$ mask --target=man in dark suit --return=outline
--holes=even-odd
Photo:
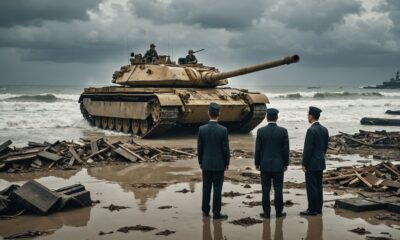
[[[323,200],[323,188],[322,177],[323,171],[326,167],[325,162],[325,155],[327,150],[329,138],[328,130],[318,122],[322,110],[316,107],[310,106],[308,114],[308,121],[311,125],[307,131],[304,145],[302,163],[302,168],[305,173],[307,195],[308,201],[308,209],[300,213],[302,215],[309,215],[313,216],[318,214],[322,214]]]
[[[209,107],[208,114],[210,120],[209,123],[204,125],[199,128],[198,137],[198,159],[200,167],[202,171],[203,184],[202,207],[203,216],[209,216],[210,206],[210,200],[211,190],[213,187],[213,203],[212,210],[214,219],[220,219],[227,218],[227,215],[221,213],[221,195],[224,178],[224,171],[228,170],[230,159],[229,141],[227,128],[218,124],[220,106],[215,103],[210,103]]]
[[[285,128],[277,126],[276,122],[278,118],[278,110],[273,108],[267,109],[267,117],[268,125],[259,129],[257,133],[255,153],[255,163],[256,169],[261,171],[262,199],[263,212],[259,215],[264,218],[270,218],[270,195],[271,181],[273,184],[275,194],[274,199],[275,203],[276,217],[282,217],[287,215],[283,211],[283,185],[284,171],[286,171],[289,163],[289,144],[288,133]]]

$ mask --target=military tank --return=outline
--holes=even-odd
[[[221,115],[219,122],[228,128],[230,132],[248,133],[264,120],[266,112],[266,104],[270,102],[265,94],[246,90],[227,87],[220,87],[228,84],[228,78],[234,77],[300,61],[297,54],[280,59],[226,72],[220,72],[217,68],[200,64],[177,64],[171,61],[168,56],[162,56],[148,64],[141,54],[135,55],[131,54],[130,65],[123,66],[113,74],[112,79],[114,86],[85,88],[79,99],[81,112],[84,118],[92,125],[100,128],[129,133],[145,138],[156,137],[161,135],[171,128],[195,127],[208,122],[207,110],[210,102],[215,102],[221,105]]]

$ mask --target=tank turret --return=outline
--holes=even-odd
[[[164,87],[173,86],[196,87],[211,87],[220,86],[228,84],[227,78],[234,77],[279,66],[298,62],[300,58],[296,55],[289,56],[278,60],[265,62],[260,64],[250,66],[226,72],[219,72],[218,68],[205,66],[201,64],[185,64],[179,65],[172,62],[170,60],[167,56],[162,56],[159,60],[152,64],[142,62],[140,54],[131,61],[131,65],[122,66],[119,71],[114,72],[112,82],[122,85],[143,86],[153,86]]]

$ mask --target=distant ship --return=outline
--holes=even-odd
[[[366,86],[362,88],[367,89],[400,89],[400,82],[399,71],[397,71],[396,76],[395,78],[391,78],[390,81],[383,82],[382,85],[370,86]]]

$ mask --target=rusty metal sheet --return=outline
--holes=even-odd
[[[157,97],[159,101],[161,106],[183,106],[183,104],[179,96],[172,94],[155,94]]]

